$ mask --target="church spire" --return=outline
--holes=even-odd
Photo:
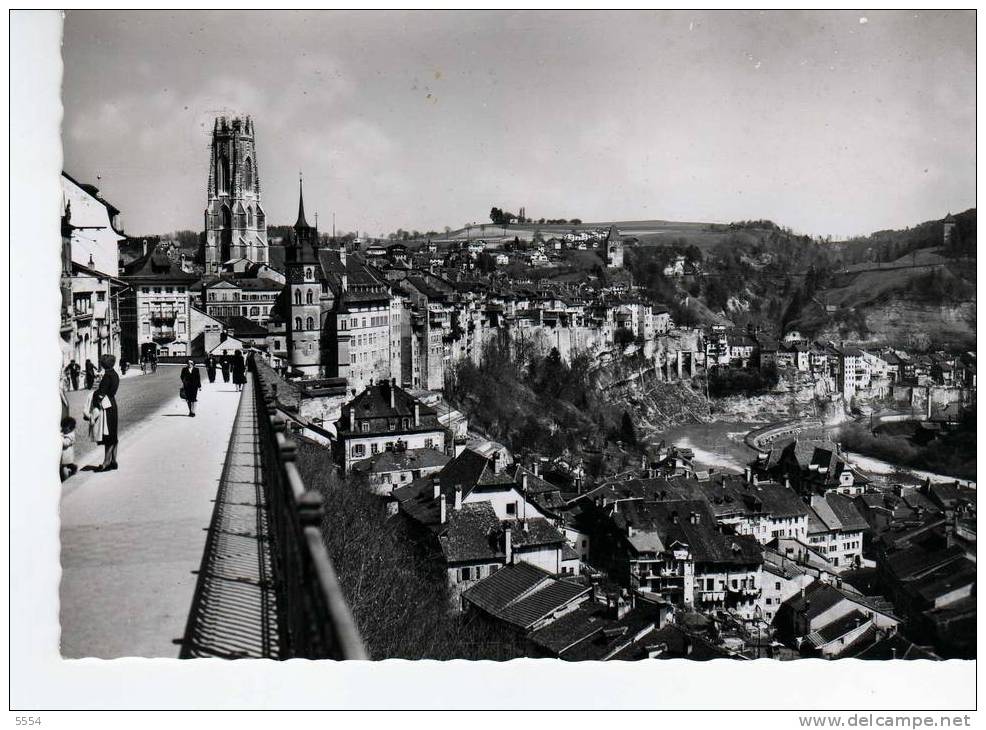
[[[303,182],[301,174],[299,172],[299,201],[298,218],[295,224],[295,229],[300,229],[309,227],[305,219],[303,197]]]

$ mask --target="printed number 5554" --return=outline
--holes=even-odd
[[[20,726],[41,726],[41,716],[15,716],[15,725]]]

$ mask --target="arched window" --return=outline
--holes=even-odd
[[[313,271],[311,268],[307,268],[309,269],[306,269],[305,278],[310,280],[313,276]]]
[[[295,330],[299,331],[302,330],[302,321],[300,317],[296,317],[295,320]]]
[[[299,290],[295,290],[295,304],[297,305],[301,305],[301,291]]]
[[[308,317],[307,320],[307,329],[309,330],[313,330],[314,328],[314,321],[312,317]]]
[[[217,177],[217,188],[220,193],[228,191],[229,185],[229,164],[228,159],[225,154],[221,154],[217,162],[216,179]]]
[[[252,191],[253,187],[253,166],[252,161],[249,157],[245,160],[243,179],[243,186],[245,191]]]
[[[260,312],[260,311],[259,307],[255,306],[254,306],[250,308],[250,316],[259,316]]]
[[[253,210],[252,206],[248,206],[247,211],[247,227],[252,229],[254,221]]]
[[[307,304],[313,304],[313,292],[310,288],[307,292]]]

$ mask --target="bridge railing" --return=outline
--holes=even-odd
[[[307,489],[301,478],[295,461],[297,445],[285,435],[285,422],[277,413],[274,389],[259,367],[250,362],[257,413],[258,440],[261,457],[264,490],[268,506],[271,549],[276,586],[280,637],[280,658],[337,659],[368,659],[367,654],[322,538],[323,498],[317,491]]]

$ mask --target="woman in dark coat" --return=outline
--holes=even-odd
[[[214,357],[210,355],[206,360],[205,364],[209,382],[214,383],[215,381],[217,365],[216,361]]]
[[[230,364],[228,356],[223,355],[221,359],[221,368],[223,380],[225,383],[229,383],[230,369]]]
[[[117,469],[118,421],[118,411],[115,398],[119,385],[120,379],[114,368],[117,359],[111,354],[104,354],[99,359],[99,363],[104,372],[98,387],[93,396],[93,405],[103,411],[103,424],[102,433],[98,435],[97,443],[104,445],[104,463],[95,469],[98,473]],[[89,367],[91,363],[87,360],[87,383],[89,380]]]
[[[238,349],[232,359],[232,365],[233,383],[235,384],[238,391],[242,391],[242,386],[246,383],[245,372],[246,371],[245,362],[241,351]]]
[[[86,389],[92,389],[96,375],[96,370],[91,360],[87,359],[85,365],[85,385]],[[102,364],[102,359],[100,359],[100,363]]]
[[[201,382],[200,375],[193,360],[189,360],[187,366],[183,368],[180,375],[184,397],[188,406],[190,417],[194,417],[197,400],[197,394],[201,387]]]

